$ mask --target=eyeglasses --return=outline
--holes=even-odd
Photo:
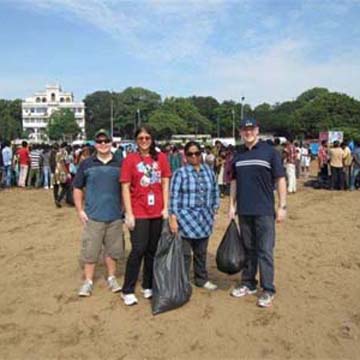
[[[98,144],[108,144],[110,143],[110,139],[100,139],[95,141],[97,145]]]
[[[136,139],[139,141],[145,141],[143,140],[147,141],[151,140],[151,136],[141,136]]]
[[[200,151],[195,151],[197,152],[187,152],[186,155],[187,157],[191,157],[195,156],[198,157],[202,154],[201,153]]]

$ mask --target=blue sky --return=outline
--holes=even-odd
[[[252,106],[265,102],[273,103],[293,99],[302,92],[314,86],[322,86],[360,99],[360,0],[276,0],[198,0],[194,1],[152,0],[123,1],[113,0],[0,0],[0,98],[24,98],[52,83],[60,83],[65,91],[73,91],[78,100],[96,90],[112,89],[118,92],[129,86],[141,86],[155,91],[164,96],[212,95],[219,100],[232,99],[239,101],[243,95]]]

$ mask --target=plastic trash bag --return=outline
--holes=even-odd
[[[243,269],[245,261],[245,251],[242,238],[241,237],[238,228],[234,219],[230,223],[217,250],[216,257],[216,262],[218,270],[225,273],[230,274],[234,274],[239,272]]]
[[[180,307],[190,300],[192,289],[185,267],[181,236],[170,233],[168,221],[164,221],[161,237],[159,241],[156,254],[154,259],[153,278],[152,312],[154,315]]]

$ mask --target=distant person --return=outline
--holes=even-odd
[[[119,285],[115,276],[116,270],[116,264],[123,253],[122,213],[120,185],[118,180],[121,172],[121,163],[115,159],[111,151],[111,139],[107,131],[102,129],[97,132],[95,136],[95,142],[96,154],[86,159],[81,162],[73,183],[74,189],[73,195],[76,208],[79,218],[84,227],[82,237],[81,260],[84,264],[84,276],[85,280],[77,294],[82,297],[87,297],[91,295],[93,290],[93,282],[96,264],[100,255],[102,248],[104,249],[104,258],[107,271],[107,284],[110,290],[114,293],[121,291],[121,286]]]
[[[329,177],[329,171],[328,167],[329,159],[328,145],[326,140],[322,140],[319,148],[318,155],[318,163],[319,167],[320,177],[323,182],[327,181]]]
[[[177,146],[174,145],[171,151],[169,157],[169,161],[172,174],[174,172],[182,166],[182,156],[179,151],[177,147]]]
[[[296,174],[296,179],[298,179],[300,178],[301,168],[301,147],[300,147],[298,142],[296,142],[294,143],[296,154],[295,166]]]
[[[359,174],[360,174],[360,143],[359,141],[355,141],[354,143],[353,160],[351,178],[350,189],[351,191],[355,190],[356,180],[357,179]]]
[[[11,187],[12,181],[12,167],[13,153],[10,142],[11,141],[5,140],[3,145],[2,152],[2,159],[4,172],[3,179],[3,185],[8,188]]]
[[[41,186],[41,166],[40,162],[41,160],[41,152],[38,145],[34,144],[31,149],[30,154],[30,169],[27,182],[27,186],[30,187],[34,185],[36,189]]]
[[[214,155],[210,146],[206,146],[205,149],[205,156],[204,160],[205,164],[207,164],[213,171],[215,167],[215,155]]]
[[[190,273],[190,266],[193,259],[194,269],[195,285],[211,291],[217,289],[217,285],[210,281],[206,265],[208,244],[210,235],[212,234],[214,219],[219,207],[219,191],[213,170],[206,164],[201,164],[201,153],[200,146],[197,142],[191,141],[185,145],[185,154],[187,157],[187,164],[174,173],[171,181],[170,196],[170,228],[173,233],[180,233],[183,241],[184,256],[186,269],[188,274]]]
[[[344,143],[341,143],[341,147],[344,152],[343,165],[344,189],[348,189],[350,188],[351,174],[351,168],[353,160],[350,148],[346,142],[342,142]]]
[[[20,169],[18,186],[21,187],[25,187],[26,185],[26,180],[27,178],[30,161],[30,157],[29,153],[28,144],[26,141],[22,141],[22,145],[20,149],[17,152],[18,157],[19,159]]]
[[[287,177],[288,183],[287,187],[288,191],[289,194],[294,193],[296,193],[297,188],[296,179],[296,165],[297,155],[295,146],[293,144],[293,140],[289,140],[286,145],[284,149],[285,163]]]
[[[311,156],[309,146],[308,144],[301,144],[300,151],[300,159],[301,173],[305,178],[306,179],[309,177],[310,171]]]
[[[331,172],[331,189],[334,190],[343,190],[344,188],[343,162],[344,160],[344,152],[340,145],[339,141],[335,141],[332,148],[331,148],[329,152]]]
[[[259,267],[260,275],[260,285],[263,291],[257,301],[257,305],[261,307],[271,307],[275,295],[273,251],[275,244],[275,215],[277,222],[282,222],[286,216],[286,184],[284,171],[280,156],[273,146],[259,140],[259,128],[255,119],[242,120],[240,133],[244,143],[234,157],[233,164],[233,179],[231,183],[229,216],[232,220],[237,212],[239,219],[239,223],[245,247],[245,267],[242,273],[240,286],[233,289],[230,294],[235,297],[241,297],[257,293],[257,284],[256,275]],[[275,213],[274,188],[275,181],[279,200],[277,210]]]
[[[49,189],[49,188],[51,184],[51,169],[50,165],[51,149],[49,145],[45,145],[43,151],[41,155],[41,159],[43,175],[43,183],[44,189]]]

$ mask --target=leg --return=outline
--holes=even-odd
[[[142,260],[146,250],[149,240],[150,220],[146,219],[136,219],[135,224],[135,228],[130,233],[130,239],[132,247],[129,256],[127,260],[124,283],[123,288],[123,294],[130,294],[134,293],[135,289],[136,282],[138,278]]]
[[[191,239],[183,238],[183,252],[184,256],[185,266],[186,272],[187,270],[188,277],[190,280],[190,275],[191,257]]]
[[[153,268],[154,256],[155,256],[159,240],[161,235],[163,220],[162,218],[150,219],[149,239],[146,250],[144,258],[143,274],[143,278],[142,285],[143,289],[152,289],[153,272]]]
[[[241,285],[246,286],[251,290],[256,289],[257,283],[256,277],[258,261],[256,249],[256,242],[254,220],[254,216],[239,216],[239,222],[241,230],[241,235],[244,242],[245,252],[245,266],[243,272],[242,271]]]
[[[116,266],[117,262],[123,254],[124,250],[123,241],[122,220],[116,220],[106,225],[106,229],[104,239],[104,251],[106,267],[107,267],[108,276],[114,276],[116,272]]]
[[[263,289],[268,292],[275,293],[274,278],[274,271],[273,250],[275,242],[275,224],[273,216],[256,216],[255,219],[255,223],[257,243],[258,257],[260,276],[260,284]]]
[[[208,274],[206,266],[207,254],[207,250],[209,238],[204,238],[202,239],[193,239],[191,244],[192,244],[193,253],[194,269],[195,281],[195,285],[202,287],[208,280]]]

